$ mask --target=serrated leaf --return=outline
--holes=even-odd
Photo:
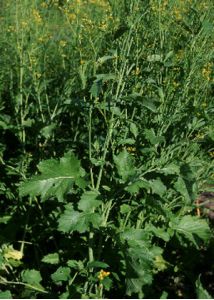
[[[101,201],[96,199],[99,195],[100,193],[97,191],[86,191],[81,197],[81,198],[78,204],[78,208],[83,211],[86,212],[93,212],[95,208],[99,206],[101,203]]]
[[[125,190],[129,192],[131,194],[133,194],[138,193],[141,188],[145,188],[147,191],[150,187],[150,186],[149,182],[142,180],[137,180],[137,181],[129,183],[125,188]]]
[[[147,233],[144,229],[140,229],[130,228],[131,229],[126,229],[120,234],[120,238],[123,240],[132,240],[137,241],[135,240],[145,241],[147,238]]]
[[[157,237],[165,241],[166,242],[168,242],[170,240],[170,236],[168,232],[164,229],[166,228],[156,227],[154,225],[150,224],[148,224],[145,228],[146,231],[150,231]]]
[[[72,260],[71,260],[67,261],[67,263],[68,267],[73,268],[78,270],[82,270],[84,269],[84,265],[82,261]]]
[[[153,258],[151,254],[150,253],[149,249],[141,247],[136,247],[132,248],[129,248],[126,252],[126,294],[130,296],[133,294],[138,293],[142,294],[142,289],[144,285],[149,285],[152,283],[153,277]]]
[[[70,279],[70,273],[71,271],[69,267],[59,267],[52,275],[51,273],[51,278],[54,282],[67,281]]]
[[[68,152],[65,156],[60,159],[60,161],[53,159],[43,161],[39,163],[38,168],[41,174],[32,177],[29,181],[22,183],[19,189],[21,196],[29,195],[33,197],[36,196],[40,196],[43,201],[51,197],[56,197],[60,201],[64,201],[64,196],[69,190],[70,192],[74,183],[79,184],[79,179],[85,175],[85,171],[81,168],[79,160],[76,158],[72,152]]]
[[[51,264],[58,264],[59,262],[59,254],[57,253],[51,253],[43,257],[42,262],[43,262]]]
[[[171,227],[179,234],[184,236],[190,241],[197,247],[198,247],[198,243],[196,237],[204,241],[204,242],[208,242],[211,236],[211,231],[207,222],[205,219],[200,219],[196,216],[186,215],[188,216],[184,216],[180,219],[176,219],[172,221]]]
[[[156,194],[162,197],[166,191],[167,190],[165,185],[164,185],[160,179],[154,179],[149,181],[152,191],[153,194]]]
[[[135,170],[134,163],[134,159],[132,155],[130,154],[125,150],[123,150],[120,154],[116,155],[114,155],[114,161],[119,175],[123,180],[124,181],[128,180],[128,178],[134,175],[136,171]]]
[[[171,175],[175,174],[179,175],[180,171],[180,167],[174,164],[172,164],[165,166],[166,167],[160,169],[160,170],[157,171],[160,173],[162,173],[166,175]]]
[[[10,291],[8,290],[4,291],[0,291],[0,299],[12,299],[12,295]]]
[[[205,290],[200,280],[200,277],[199,277],[196,282],[195,285],[196,285],[196,289],[197,299],[213,299],[213,297],[208,293],[206,289]]]
[[[92,227],[98,228],[100,224],[101,220],[101,218],[99,214],[95,213],[87,213],[83,212],[81,213],[77,211],[74,210],[72,204],[68,204],[65,206],[65,210],[58,220],[58,230],[67,233],[74,231],[77,231],[81,233],[88,231],[89,231],[91,225]]]
[[[156,136],[156,135],[153,128],[149,129],[145,129],[144,132],[145,137],[151,144],[152,145],[157,145],[163,142],[164,142],[165,138],[162,136]]]
[[[42,279],[40,272],[36,270],[33,269],[29,270],[31,269],[27,269],[23,271],[21,275],[22,277],[23,282],[27,283],[34,286],[41,287],[40,283]]]

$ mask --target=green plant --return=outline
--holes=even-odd
[[[213,4],[206,0],[203,5],[193,1],[146,1],[144,6],[140,0],[122,1],[72,1],[27,1],[3,2],[0,23],[7,33],[2,35],[0,43],[4,59],[0,73],[0,128],[1,132],[0,149],[0,162],[3,170],[0,185],[1,226],[0,279],[1,297],[41,298],[100,298],[125,297],[152,298],[210,296],[214,288],[208,284],[214,267],[209,262],[213,248],[213,224],[207,218],[197,216],[195,200],[206,184],[213,184],[213,125],[213,35]]]

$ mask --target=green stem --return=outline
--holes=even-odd
[[[23,285],[34,290],[44,293],[49,293],[41,288],[33,286],[33,285],[21,282],[10,281],[6,281],[2,280],[1,279],[0,284],[6,284],[19,285]]]

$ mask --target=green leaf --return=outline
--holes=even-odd
[[[130,296],[137,293],[140,294],[142,293],[142,289],[144,285],[151,285],[153,278],[153,257],[149,249],[150,248],[142,247],[132,247],[127,250],[125,254],[126,262],[126,294]]]
[[[72,260],[68,260],[67,263],[68,267],[73,268],[78,270],[82,270],[84,269],[84,265],[82,261]]]
[[[142,106],[146,107],[148,109],[153,112],[157,112],[157,108],[154,102],[154,100],[150,99],[143,99]]]
[[[166,175],[176,174],[179,175],[180,171],[180,167],[174,164],[170,164],[166,166],[165,167],[160,169],[159,171],[158,169],[158,173],[162,173]]]
[[[105,268],[105,269],[109,267],[109,265],[103,262],[97,261],[91,261],[93,262],[89,262],[87,266],[89,268]]]
[[[174,186],[176,191],[177,191],[188,201],[186,202],[190,204],[191,202],[190,196],[188,191],[187,188],[186,184],[182,177],[179,177],[177,181],[175,182]]]
[[[59,262],[59,254],[57,253],[51,253],[43,257],[42,262],[43,262],[51,264],[58,264]]]
[[[102,81],[112,80],[116,79],[116,75],[112,73],[108,73],[110,74],[96,74],[97,81],[98,80],[104,80]]]
[[[135,123],[131,122],[130,126],[130,130],[132,134],[133,134],[135,138],[138,136],[138,128]]]
[[[148,236],[146,231],[144,229],[140,229],[130,228],[131,229],[126,229],[120,234],[120,238],[123,240],[132,240],[136,241],[137,240],[142,241],[142,242],[146,240]]]
[[[70,272],[71,272],[69,267],[59,267],[52,275],[51,273],[51,278],[54,282],[67,281],[70,279]]]
[[[12,217],[11,215],[2,215],[4,216],[0,216],[0,224],[3,223],[3,224],[7,224],[10,220]]]
[[[213,299],[213,297],[208,293],[206,289],[204,289],[202,284],[200,280],[200,275],[199,277],[195,283],[196,287],[197,300],[198,299]]]
[[[105,56],[101,57],[98,59],[98,63],[101,64],[102,64],[107,61],[113,59],[115,59],[115,56]]]
[[[116,156],[116,155],[113,156],[114,160],[119,176],[124,180],[122,181],[127,181],[129,177],[133,176],[135,173],[136,172],[134,166],[134,157],[125,150],[124,149],[121,153]]]
[[[149,129],[145,129],[144,132],[145,137],[151,144],[152,145],[157,145],[165,141],[165,138],[162,136],[156,136],[153,128]]]
[[[71,151],[64,155],[59,161],[55,159],[46,160],[39,163],[38,168],[41,174],[32,177],[29,181],[22,183],[19,189],[21,196],[29,195],[33,197],[40,195],[43,201],[51,197],[56,197],[61,203],[64,199],[64,195],[68,192],[71,191],[73,184],[82,185],[79,181],[85,175],[85,171],[81,168],[79,160],[78,160]]]
[[[152,189],[152,193],[156,194],[162,197],[166,191],[167,190],[165,185],[164,185],[160,179],[154,179],[149,181],[151,189]]]
[[[0,291],[0,299],[12,299],[12,295],[10,291],[8,290],[4,291]]]
[[[183,236],[193,243],[198,249],[198,242],[196,238],[196,237],[204,241],[204,242],[208,242],[211,237],[211,231],[207,222],[205,219],[201,219],[196,216],[186,215],[188,216],[183,216],[181,219],[179,218],[174,219],[170,224],[170,227],[175,230],[178,234]]]
[[[134,182],[130,182],[125,188],[125,190],[129,192],[131,194],[133,194],[138,193],[141,188],[143,188],[147,190],[151,187],[150,186],[149,182],[145,181],[140,179],[141,180],[138,180]]]
[[[40,131],[42,135],[43,136],[47,139],[50,138],[53,133],[54,129],[56,128],[56,124],[54,123],[51,124],[42,128]]]
[[[68,204],[65,206],[65,210],[58,220],[58,230],[67,233],[74,231],[77,231],[81,233],[88,231],[89,231],[91,225],[92,226],[96,228],[98,228],[99,227],[101,222],[101,218],[99,214],[95,213],[87,213],[83,212],[81,213],[77,211],[74,210],[72,204]]]
[[[125,214],[129,213],[132,209],[132,207],[131,206],[126,204],[122,204],[120,207],[120,212],[121,214]]]
[[[93,212],[95,208],[99,206],[101,203],[101,201],[95,199],[101,194],[97,191],[86,191],[81,197],[81,198],[78,204],[78,208],[83,211],[86,212]]]
[[[42,291],[43,289],[43,288],[40,283],[42,279],[42,278],[39,271],[33,269],[29,270],[31,269],[28,269],[24,270],[21,274],[21,275],[23,282],[28,283],[26,284],[32,285],[32,287],[34,286],[41,289]]]
[[[167,299],[168,295],[168,292],[164,291],[163,291],[160,297],[160,299]]]
[[[147,231],[150,231],[157,237],[165,241],[166,242],[168,242],[170,240],[170,236],[168,232],[167,232],[165,228],[157,227],[153,226],[155,225],[149,224],[145,227],[146,232]]]

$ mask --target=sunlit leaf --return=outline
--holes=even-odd
[[[64,157],[60,158],[60,160],[52,159],[43,161],[39,163],[38,168],[41,174],[33,176],[31,179],[21,184],[19,190],[21,196],[29,195],[33,197],[34,196],[40,196],[43,201],[51,197],[56,197],[60,201],[64,201],[64,196],[67,192],[71,191],[74,183],[78,185],[82,184],[81,180],[85,173],[81,166],[79,161],[72,152],[68,152]]]

